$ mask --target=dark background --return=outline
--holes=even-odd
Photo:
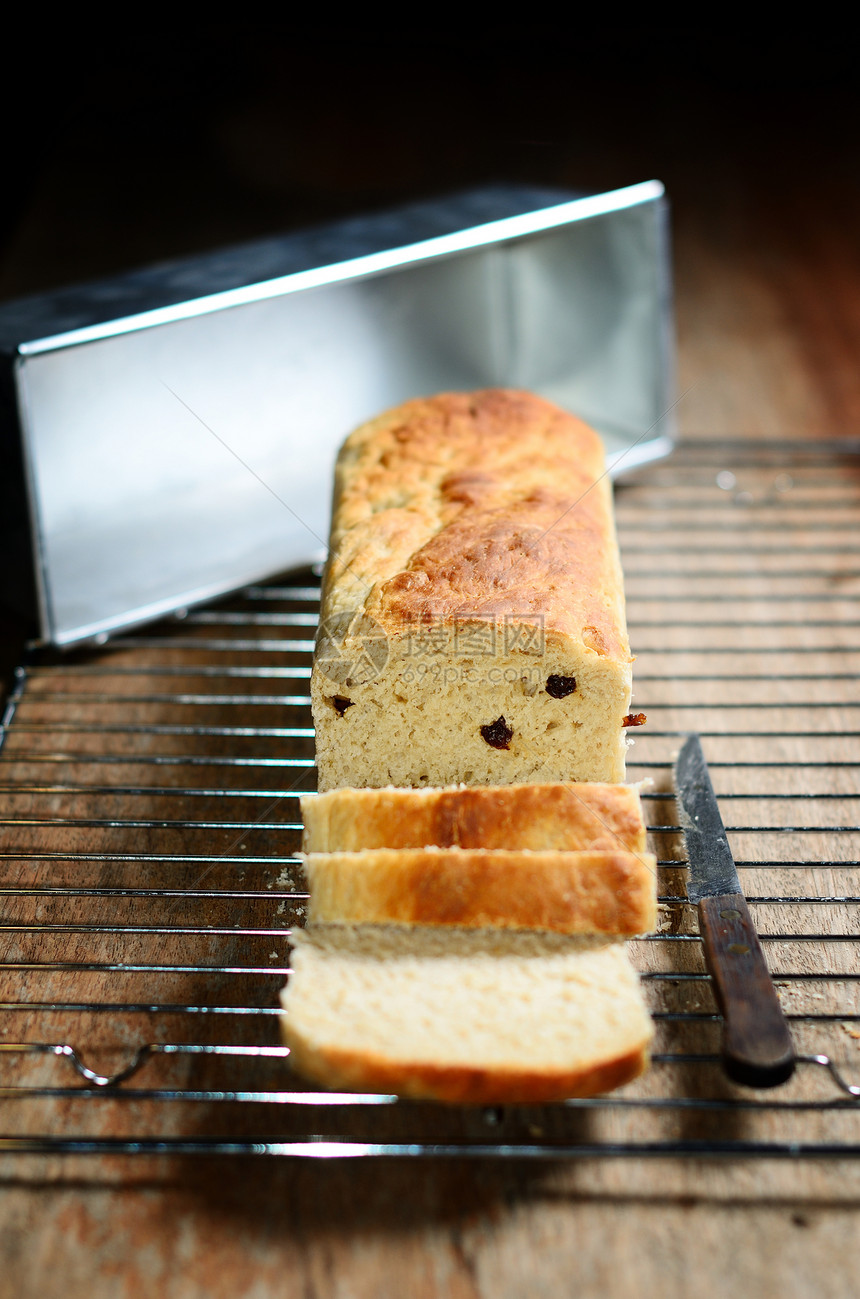
[[[774,37],[752,37],[737,24],[661,34],[645,23],[514,27],[492,39],[349,35],[336,38],[321,30],[292,33],[284,25],[208,22],[201,31],[175,30],[162,17],[135,15],[125,36],[112,26],[58,30],[54,20],[20,22],[8,35],[3,60],[5,198],[0,208],[0,299],[137,266],[495,179],[597,189],[623,185],[656,176],[668,186],[681,239],[689,222],[703,221],[728,250],[760,243],[774,220],[791,228],[800,242],[821,201],[828,203],[827,220],[856,221],[858,209],[856,77],[850,39],[811,27]]]

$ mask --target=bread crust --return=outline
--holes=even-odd
[[[299,1073],[330,1089],[380,1093],[460,1105],[517,1104],[541,1104],[594,1096],[616,1089],[641,1075],[649,1065],[648,1044],[635,1047],[622,1055],[584,1067],[553,1071],[470,1067],[464,1065],[393,1061],[371,1050],[359,1052],[335,1048],[317,1049],[296,1038],[291,1038],[291,1066]]]
[[[545,632],[583,643],[583,636],[598,653],[622,663],[630,663],[620,569],[602,446],[596,433],[581,420],[530,392],[493,388],[473,393],[449,393],[407,402],[360,427],[346,441],[337,465],[332,531],[332,551],[323,594],[324,611],[334,588],[363,584],[365,610],[387,631],[396,635],[405,624],[502,618],[513,610],[543,617]]]
[[[586,849],[643,853],[646,849],[646,832],[638,789],[633,786],[586,782],[578,784],[517,784],[508,786],[436,789],[339,789],[300,800],[304,822],[303,849],[306,854],[378,848],[416,848],[431,845],[442,847],[576,851]]]
[[[652,930],[656,922],[656,860],[652,855],[610,851],[551,852],[429,848],[313,854],[304,861],[310,886],[309,923],[430,925],[631,936]]]

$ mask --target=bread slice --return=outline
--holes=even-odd
[[[653,1026],[623,943],[604,938],[529,933],[364,926],[317,926],[294,934],[293,971],[283,995],[282,1029],[295,1071],[332,1089],[379,1092],[461,1104],[539,1103],[598,1094],[630,1081],[646,1068]]]
[[[599,436],[580,420],[532,393],[487,389],[411,401],[367,423],[348,438],[337,461],[331,538],[311,684],[320,791],[340,787],[495,785],[533,781],[623,781],[631,692],[631,664],[610,486]]]
[[[311,923],[446,925],[632,936],[653,929],[656,922],[656,860],[652,855],[612,851],[582,851],[574,852],[430,848],[422,849],[377,849],[348,853],[310,854],[304,862],[310,890],[308,918]]]
[[[596,848],[643,853],[646,848],[646,833],[638,787],[603,783],[574,784],[518,784],[496,787],[459,787],[443,789],[340,789],[300,799],[304,824],[303,851],[307,854],[377,848],[418,848],[428,845],[468,848],[555,850],[567,851]]]

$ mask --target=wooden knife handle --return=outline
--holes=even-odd
[[[714,983],[717,1001],[724,1020],[722,1051],[725,1070],[734,1081],[753,1087],[764,1088],[776,1086],[787,1080],[794,1071],[795,1061],[793,1043],[743,894],[730,894],[702,899],[698,905],[699,925],[704,945],[705,960]]]

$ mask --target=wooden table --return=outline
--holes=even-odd
[[[606,1141],[860,1145],[860,1113],[807,1107],[839,1095],[822,1069],[806,1064],[776,1099],[789,1108],[757,1110],[700,1055],[715,1051],[719,1033],[684,893],[667,766],[679,732],[700,729],[749,895],[802,1053],[826,1050],[852,1080],[860,1081],[857,990],[858,696],[857,563],[860,288],[857,187],[840,144],[852,102],[840,84],[800,98],[777,85],[771,102],[748,86],[708,96],[677,80],[637,104],[641,132],[631,141],[621,110],[588,139],[555,82],[529,111],[507,99],[492,139],[481,135],[480,94],[497,76],[484,70],[471,99],[454,96],[474,152],[466,161],[440,121],[411,120],[425,144],[442,141],[436,161],[401,179],[402,194],[481,176],[507,158],[519,178],[612,185],[658,173],[674,195],[682,444],[670,460],[630,476],[616,493],[637,670],[636,705],[650,716],[634,748],[631,775],[654,778],[646,807],[661,868],[661,936],[634,949],[657,1020],[657,1064],[625,1097],[655,1104],[564,1113],[438,1115],[422,1106],[333,1111],[222,1097],[235,1088],[271,1093],[289,1085],[279,1060],[155,1054],[126,1084],[130,1099],[68,1094],[83,1084],[68,1058],[12,1051],[0,1057],[1,1084],[43,1089],[27,1099],[0,1092],[0,1131],[8,1135],[268,1139],[317,1132],[368,1140],[540,1145],[598,1142],[594,1156],[309,1159],[247,1154],[0,1154],[0,1294],[479,1296],[709,1294],[849,1295],[855,1291],[859,1159],[606,1154]],[[218,734],[234,725],[238,705],[199,697],[237,693],[236,678],[200,678],[216,622],[185,620],[71,662],[34,664],[11,725],[2,762],[3,1043],[74,1043],[89,1066],[118,1070],[140,1044],[276,1044],[272,1014],[229,1014],[238,1006],[271,1010],[301,879],[280,860],[296,848],[294,801],[257,796],[309,773],[145,761],[189,752],[177,725],[205,724],[193,741],[198,758],[284,754],[283,736]],[[140,191],[93,181],[81,135],[70,128],[64,149],[45,166],[0,268],[5,296],[188,247],[195,218],[206,232],[198,246],[256,234],[280,212],[243,207],[240,183],[217,214],[202,215],[213,176],[195,154],[200,191],[150,233],[129,221],[126,238],[98,242],[110,212],[139,211]],[[274,94],[249,95],[219,127],[247,171],[255,165],[308,216],[328,216],[381,198],[386,185],[348,185],[349,139],[382,114],[382,91],[352,113],[336,148],[326,122],[306,122],[290,191],[270,150],[292,117]],[[151,212],[172,193],[182,153],[163,128]],[[306,596],[228,601],[233,612],[308,610]],[[248,703],[257,729],[284,725],[283,705]],[[407,155],[386,135],[372,155],[381,175]],[[295,661],[234,651],[217,658],[220,668]],[[241,692],[274,695],[300,687],[240,676]],[[76,217],[61,193],[102,199]],[[268,162],[246,146],[269,138]],[[129,152],[138,165],[151,156],[139,141]],[[66,254],[51,239],[61,215]]]

